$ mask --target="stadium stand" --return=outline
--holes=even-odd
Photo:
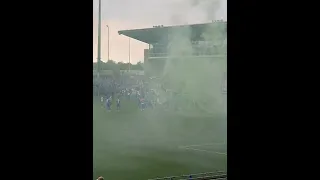
[[[152,28],[138,29],[117,31],[120,35],[124,35],[142,42],[149,44],[149,48],[144,50],[144,60],[146,75],[152,76],[156,76],[160,75],[165,65],[166,59],[174,57],[177,58],[190,58],[194,59],[197,58],[201,59],[226,58],[227,48],[226,50],[227,36],[227,22],[221,21],[208,23],[188,25],[176,26],[155,26]],[[182,49],[178,54],[172,53],[171,49],[181,45],[172,43],[174,38],[183,38],[188,40],[191,44],[191,48],[186,49]]]

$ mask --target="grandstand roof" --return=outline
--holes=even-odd
[[[208,28],[212,28],[214,30],[226,32],[227,28],[227,22],[219,21],[217,22],[208,23],[200,24],[187,25],[175,26],[158,26],[151,28],[140,29],[124,30],[118,31],[119,35],[124,35],[137,40],[140,41],[150,44],[154,44],[160,42],[168,42],[170,32],[179,32],[184,29],[189,29],[190,27],[191,32],[190,39],[193,41],[198,41],[202,39],[202,35]]]

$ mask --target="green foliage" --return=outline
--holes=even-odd
[[[130,69],[133,70],[144,70],[143,64],[142,62],[138,62],[137,64],[126,63],[120,62],[116,63],[115,61],[111,60],[107,61],[109,62],[101,62],[100,65],[100,70],[110,70],[114,71],[115,74],[120,74],[120,70],[128,70],[130,65]],[[93,69],[96,70],[97,68],[97,64],[95,61],[93,64]]]

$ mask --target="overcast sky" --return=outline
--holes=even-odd
[[[106,25],[108,24],[110,28],[110,59],[117,61],[128,62],[129,52],[129,42],[128,37],[122,35],[118,35],[118,30],[149,28],[155,25],[177,25],[186,24],[205,23],[217,19],[222,19],[227,20],[227,0],[101,0],[102,4],[101,12],[102,10],[102,48],[102,60],[105,61],[108,59],[107,29]],[[131,39],[131,62],[135,63],[139,61],[143,61],[143,49],[148,48],[147,44]],[[93,61],[97,61],[97,33],[98,11],[98,0],[93,0]]]

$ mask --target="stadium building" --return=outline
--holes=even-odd
[[[146,75],[153,76],[162,76],[167,59],[179,59],[208,60],[213,61],[219,59],[226,59],[227,55],[226,56],[227,51],[226,47],[227,43],[227,22],[223,21],[216,21],[211,23],[210,23],[176,26],[155,26],[152,28],[125,30],[119,31],[118,33],[145,43],[149,44],[149,48],[144,50],[144,59]]]
[[[155,26],[152,28],[125,30],[119,31],[118,33],[148,44],[149,48],[144,50],[144,65],[145,75],[151,77],[159,77],[160,83],[164,89],[169,90],[174,93],[183,95],[190,102],[196,102],[201,109],[208,112],[215,108],[219,107],[221,111],[226,112],[226,96],[222,95],[227,93],[227,21],[216,21],[210,23],[175,26]]]

